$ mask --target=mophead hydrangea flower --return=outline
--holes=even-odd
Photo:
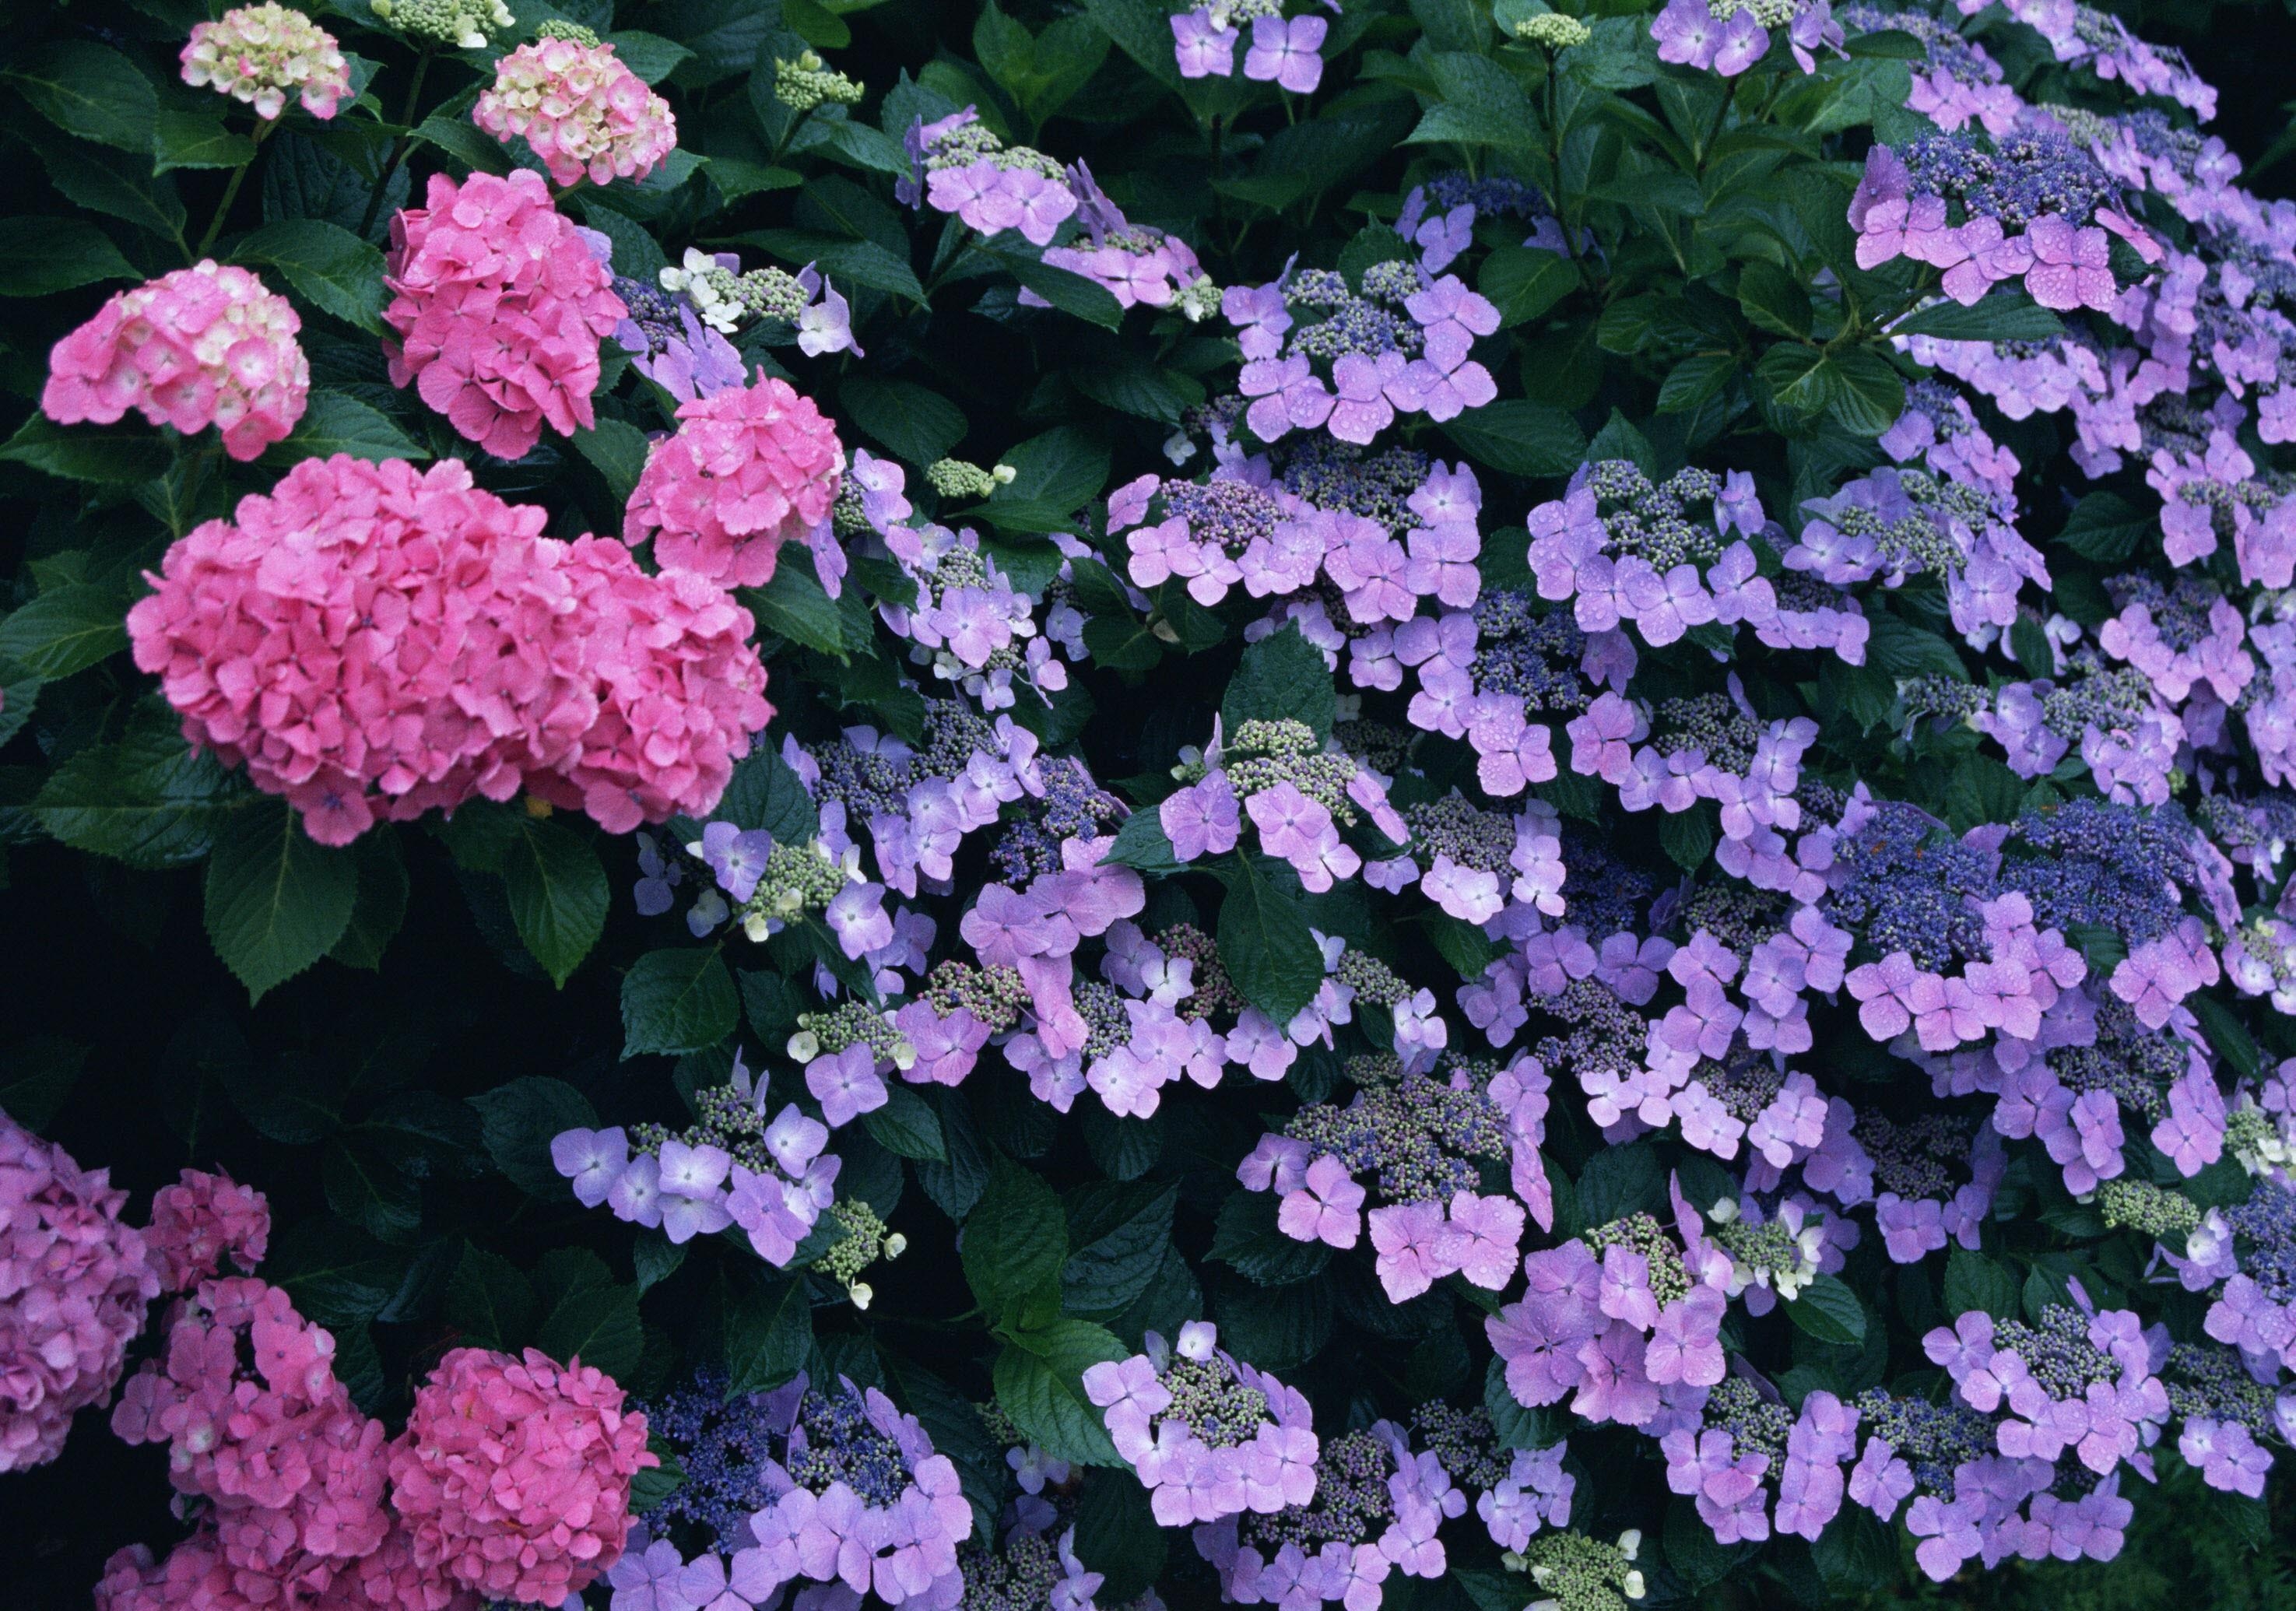
[[[266,1604],[283,1595],[322,1596],[359,1559],[380,1547],[391,1525],[386,1502],[383,1426],[357,1411],[334,1371],[335,1337],[296,1312],[287,1293],[258,1279],[233,1278],[206,1282],[174,1308],[162,1358],[149,1361],[131,1380],[112,1412],[111,1427],[127,1443],[167,1444],[170,1477],[179,1493],[201,1501],[203,1526],[159,1573],[160,1587],[222,1578],[234,1599],[217,1588],[217,1605]]]
[[[190,736],[291,802],[320,843],[348,844],[379,818],[403,820],[479,796],[505,800],[521,789],[626,828],[681,810],[707,811],[768,714],[746,612],[697,577],[644,575],[618,542],[589,537],[570,544],[540,536],[542,510],[510,504],[473,487],[467,468],[450,460],[427,470],[338,457],[299,463],[270,495],[243,499],[233,521],[208,521],[172,547],[128,622],[139,664],[159,675]]]
[[[0,1475],[43,1464],[58,1455],[76,1411],[108,1397],[122,1370],[127,1345],[143,1327],[147,1305],[161,1288],[143,1234],[119,1218],[128,1193],[110,1185],[109,1170],[83,1171],[66,1152],[28,1132],[0,1110]]]
[[[504,178],[476,173],[460,184],[442,174],[431,177],[424,208],[404,209],[393,220],[385,284],[393,296],[382,316],[398,339],[385,346],[394,385],[415,383],[425,404],[443,414],[461,435],[500,458],[520,459],[536,445],[545,425],[565,436],[594,424],[592,397],[599,380],[599,348],[628,311],[611,289],[611,273],[571,222],[557,213],[540,176],[522,168]]]
[[[643,179],[676,147],[676,124],[668,104],[620,61],[611,44],[547,36],[520,46],[497,61],[494,85],[480,94],[472,113],[478,127],[504,143],[521,137],[557,184],[567,187],[586,178],[603,186],[617,178]]]
[[[687,571],[725,586],[761,586],[772,579],[780,544],[826,522],[840,486],[845,457],[834,427],[812,402],[780,379],[761,375],[753,383],[697,398],[679,407],[677,431],[653,446],[627,505],[623,536],[633,547],[652,538],[655,558],[664,569]]]
[[[265,1194],[221,1174],[186,1169],[176,1184],[161,1188],[154,1196],[151,1223],[144,1233],[147,1249],[166,1292],[182,1293],[218,1274],[226,1257],[243,1273],[252,1274],[265,1256],[271,1228],[270,1210]]]
[[[59,424],[116,422],[130,411],[189,436],[215,424],[230,457],[245,462],[287,438],[305,410],[310,384],[308,364],[296,339],[302,323],[291,306],[246,269],[205,260],[111,298],[94,316],[55,345],[41,400],[43,413]]]
[[[332,37],[301,12],[267,0],[264,4],[229,10],[219,20],[194,24],[180,56],[182,78],[189,86],[209,86],[250,106],[263,120],[277,119],[292,96],[316,119],[332,119],[350,88],[348,61]]]
[[[406,1428],[389,1452],[391,1504],[407,1528],[417,1569],[488,1598],[560,1607],[616,1562],[630,1529],[630,1479],[660,1462],[646,1448],[645,1418],[625,1409],[623,1389],[594,1368],[558,1364],[531,1348],[519,1361],[487,1349],[460,1348],[448,1353],[417,1395]]]

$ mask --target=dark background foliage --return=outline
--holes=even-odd
[[[6,845],[0,1106],[35,1117],[86,1165],[105,1165],[140,1200],[186,1164],[224,1167],[270,1194],[276,1224],[268,1275],[343,1339],[344,1374],[368,1409],[394,1419],[435,1359],[462,1337],[450,1287],[470,1246],[533,1271],[555,1249],[591,1248],[620,1292],[656,1279],[644,1329],[612,1299],[596,1315],[542,1283],[543,1318],[603,1336],[637,1392],[660,1388],[685,1363],[672,1336],[706,1348],[749,1276],[733,1259],[699,1252],[667,1272],[634,1267],[629,1232],[606,1216],[520,1190],[471,1099],[531,1077],[563,1081],[617,1120],[678,1116],[677,1070],[662,1057],[623,1059],[617,977],[649,945],[628,905],[627,842],[605,841],[614,899],[603,939],[568,987],[557,990],[518,945],[500,877],[459,865],[448,835],[401,830],[361,876],[405,883],[406,919],[373,968],[324,962],[250,1006],[202,933],[201,871],[141,872],[7,830],[45,758],[114,718],[118,685],[77,690],[0,750],[0,838]],[[2204,1604],[2221,1611],[2296,1606],[2296,1534],[2281,1484],[2272,1510],[2227,1505],[2187,1479],[2138,1511],[2128,1550],[2114,1566],[2018,1566],[1939,1588],[1906,1573],[1863,1603],[2117,1611]],[[83,1606],[104,1558],[125,1541],[171,1539],[162,1452],[121,1445],[89,1411],[57,1463],[0,1483],[12,1553],[0,1596],[11,1607]],[[1037,344],[979,311],[914,311],[872,359],[912,362],[971,421],[954,451],[985,461],[1073,412],[1072,376],[1105,356],[1111,339],[1073,320]],[[1201,1270],[1226,1168],[1250,1140],[1189,1134],[1242,1116],[1179,1102],[1146,1124],[999,1100],[979,1084],[965,1093],[972,1121],[1064,1187],[1099,1173],[1119,1148],[1155,1145],[1180,1186],[1176,1239]],[[2151,37],[2184,45],[2223,97],[2215,131],[2245,153],[2283,149],[2291,20],[2280,5],[2167,1],[2118,8]],[[816,1342],[832,1356],[879,1329],[910,1355],[935,1360],[967,1397],[987,1396],[986,1369],[934,1345],[971,1301],[951,1253],[951,1223],[914,1190],[891,1217],[915,1252],[877,1275],[881,1303],[865,1318],[840,1305],[818,1313]],[[1090,161],[1120,150],[1139,217],[1156,219],[1160,175],[1176,212],[1194,210],[1205,151],[1192,129],[1144,118],[1140,75],[1116,53],[1057,116],[1058,149]],[[857,12],[837,64],[875,88],[929,60],[970,73],[976,7],[947,0]],[[1137,707],[1104,711],[1079,736],[1098,776],[1121,779],[1168,755],[1226,672],[1192,662]],[[1318,1358],[1302,1385],[1320,1397],[1361,1379],[1456,1387],[1436,1328],[1417,1316]],[[1330,262],[1364,221],[1331,206],[1287,233],[1218,219],[1194,241],[1219,283],[1267,277],[1292,252]],[[93,288],[9,315],[0,425],[12,431],[37,393],[47,339],[92,310],[103,293]],[[604,486],[547,446],[496,490],[553,503],[560,532],[614,528]],[[21,472],[0,479],[0,574],[58,544]],[[150,18],[94,4],[31,0],[15,22],[50,37],[87,29],[158,38]],[[1751,1607],[1824,1591],[1812,1575],[1720,1581],[1705,1602]],[[709,225],[725,233],[788,224],[790,196],[753,195]],[[1114,480],[1152,465],[1161,429],[1136,420],[1113,444]],[[680,97],[680,118],[704,123],[740,78]],[[219,175],[181,175],[193,219],[214,208]],[[675,0],[622,0],[617,25],[647,29]],[[1267,109],[1228,137],[1230,158],[1283,127]],[[1393,191],[1406,153],[1393,151],[1354,183]],[[2289,194],[2296,161],[2250,174],[2263,194]],[[1379,1319],[1382,1299],[1342,1290],[1330,1298],[1356,1320]],[[1398,1611],[1438,1590],[1393,1580],[1386,1601]],[[1063,8],[1021,0],[1012,13],[1040,30]],[[871,1169],[871,1142],[840,1135],[849,1172]],[[386,98],[403,93],[404,53],[387,69]],[[20,137],[6,147],[20,168],[37,159]],[[1492,529],[1522,511],[1493,508]]]

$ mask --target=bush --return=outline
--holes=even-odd
[[[0,818],[21,945],[0,1136],[0,1464],[35,1534],[35,1597],[111,1607],[1548,1607],[2287,1599],[2272,1468],[2296,1431],[2296,206],[2248,191],[2192,62],[2088,7],[1704,0],[1552,10],[1539,0],[985,3],[976,17],[903,0],[342,0],[325,10],[56,4],[15,31],[0,77],[37,194],[0,244],[20,422],[0,449],[15,580],[0,627]]]

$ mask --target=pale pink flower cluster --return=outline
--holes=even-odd
[[[522,136],[559,186],[572,185],[586,177],[603,186],[618,177],[643,179],[676,147],[676,126],[668,104],[620,61],[611,44],[585,45],[569,38],[545,37],[521,46],[498,61],[496,82],[477,99],[472,116],[477,126],[503,143]]]
[[[127,623],[139,668],[159,675],[190,740],[248,769],[258,787],[291,800],[319,843],[348,844],[380,817],[402,821],[481,795],[504,801],[524,789],[554,804],[584,808],[615,832],[683,811],[706,814],[769,712],[748,613],[698,577],[644,575],[618,542],[588,537],[570,544],[543,537],[544,511],[507,503],[474,487],[467,466],[447,460],[428,470],[339,457],[300,462],[266,495],[242,499],[233,522],[209,520],[169,548],[153,593],[131,609]]]
[[[725,586],[761,586],[772,578],[780,544],[804,536],[827,518],[840,483],[844,455],[834,429],[813,403],[781,380],[762,375],[750,386],[723,390],[681,405],[676,433],[654,446],[627,506],[623,540],[635,546],[655,536],[655,558],[665,569],[690,571]]]
[[[627,313],[611,289],[611,275],[571,223],[557,213],[540,176],[522,168],[504,178],[476,173],[460,184],[442,175],[431,177],[425,208],[404,209],[395,217],[385,284],[395,294],[383,317],[402,341],[385,347],[394,385],[416,381],[420,397],[467,438],[499,458],[520,459],[537,444],[544,424],[566,436],[595,423],[591,399],[600,377],[599,346]]]
[[[357,1411],[333,1370],[335,1338],[296,1313],[286,1293],[258,1280],[236,1278],[207,1282],[176,1308],[163,1359],[151,1361],[131,1379],[112,1415],[112,1428],[126,1443],[168,1444],[170,1478],[179,1493],[206,1501],[202,1529],[158,1567],[145,1550],[124,1550],[111,1559],[97,1595],[98,1611],[144,1611],[144,1607],[311,1603],[381,1544],[392,1524],[385,1502],[384,1427]]]
[[[96,315],[54,346],[41,406],[47,418],[60,424],[117,422],[132,408],[155,425],[167,424],[187,435],[217,424],[227,454],[245,462],[286,437],[305,410],[309,387],[308,364],[296,339],[300,320],[287,300],[272,293],[248,270],[208,260],[113,296]]]
[[[227,1255],[242,1272],[253,1273],[266,1251],[271,1223],[266,1198],[254,1188],[232,1182],[228,1176],[186,1169],[176,1184],[162,1188],[154,1196],[152,1223],[144,1234],[149,1254],[165,1292],[184,1293],[218,1274]]]
[[[528,1349],[521,1362],[488,1350],[466,1348],[448,1353],[416,1398],[406,1430],[390,1455],[394,1504],[411,1533],[415,1566],[491,1599],[558,1607],[619,1558],[627,1533],[630,1480],[638,1470],[660,1463],[646,1448],[645,1418],[623,1410],[624,1391],[608,1376],[578,1362],[562,1369],[537,1351]]]
[[[0,1475],[43,1464],[61,1452],[75,1411],[108,1396],[122,1369],[126,1346],[142,1327],[147,1304],[160,1288],[147,1260],[144,1236],[119,1218],[127,1193],[110,1186],[108,1170],[82,1171],[63,1149],[39,1140],[0,1111]]]
[[[218,20],[195,23],[180,54],[182,80],[192,87],[209,86],[252,107],[261,119],[276,119],[291,94],[316,119],[330,119],[350,90],[348,61],[334,38],[300,12],[269,1],[229,11]]]

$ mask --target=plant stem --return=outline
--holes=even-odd
[[[410,149],[411,133],[403,133],[396,138],[373,192],[358,232],[363,240],[372,230],[391,181]],[[411,131],[432,53],[428,48],[418,55],[400,120],[402,127]]]
[[[256,151],[247,161],[233,171],[222,197],[208,227],[196,248],[188,255],[193,264],[205,258],[217,241],[246,177],[260,159],[262,143],[276,124],[272,121],[259,122],[254,136]]]

